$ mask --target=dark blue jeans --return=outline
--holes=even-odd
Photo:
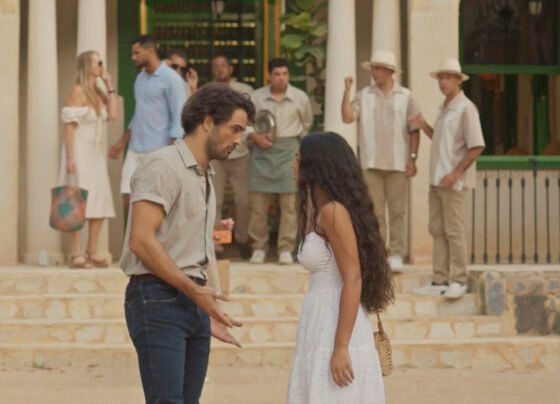
[[[139,279],[132,277],[126,289],[125,300],[125,314],[129,333],[137,352],[141,377],[146,403],[151,404],[198,404],[206,375],[210,348],[210,324],[208,315],[197,306],[184,294],[157,278]]]

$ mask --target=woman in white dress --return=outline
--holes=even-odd
[[[103,67],[103,63],[98,52],[88,51],[78,55],[77,66],[77,80],[61,113],[65,131],[58,185],[67,185],[75,181],[78,186],[87,190],[86,218],[88,223],[88,240],[85,254],[81,253],[80,232],[71,233],[71,245],[70,268],[108,267],[109,261],[97,252],[98,238],[104,219],[114,217],[115,213],[107,168],[106,154],[104,150],[103,127],[105,121],[117,119],[117,106],[116,93],[110,76]],[[105,84],[106,90],[100,89],[96,83],[100,77]]]
[[[302,306],[287,400],[289,404],[379,404],[385,402],[383,381],[377,352],[374,345],[373,332],[368,314],[383,310],[394,298],[391,274],[383,241],[359,164],[351,148],[340,135],[331,132],[311,134],[303,138],[293,166],[301,201],[300,212],[302,228],[299,262],[310,272],[309,289]]]

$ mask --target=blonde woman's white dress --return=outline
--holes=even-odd
[[[383,404],[385,400],[383,380],[377,352],[374,345],[372,327],[366,310],[360,306],[351,338],[349,348],[355,379],[350,386],[341,388],[334,383],[330,370],[330,365],[338,319],[340,296],[343,283],[332,249],[317,233],[311,232],[305,239],[298,257],[301,264],[310,272],[309,289],[302,306],[298,328],[295,352],[288,390],[288,404]]]
[[[87,219],[101,218],[111,218],[115,216],[115,211],[108,173],[103,126],[107,118],[107,112],[104,106],[100,111],[99,117],[92,107],[64,107],[61,112],[62,123],[77,123],[74,133],[74,158],[76,169],[76,177],[79,187],[88,190],[88,196],[85,215]],[[69,185],[69,180],[66,168],[66,148],[63,141],[58,185]]]

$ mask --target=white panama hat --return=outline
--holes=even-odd
[[[396,59],[393,53],[394,52],[379,50],[373,52],[370,60],[362,62],[361,65],[365,70],[370,71],[372,66],[381,66],[392,70],[396,73],[401,73],[401,70],[397,68]]]
[[[439,67],[436,71],[430,73],[430,76],[437,79],[438,78],[438,74],[443,73],[455,74],[461,77],[462,81],[465,81],[469,79],[469,76],[463,73],[460,64],[458,60],[453,58],[449,58],[442,61]]]

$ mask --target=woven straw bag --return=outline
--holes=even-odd
[[[381,319],[378,313],[376,313],[378,322],[378,331],[374,332],[374,340],[376,349],[378,352],[382,374],[384,376],[389,376],[393,370],[392,353],[390,341],[388,336],[384,330]]]
[[[70,185],[60,186],[51,189],[51,195],[50,226],[54,229],[63,232],[75,232],[81,230],[85,222],[85,216],[88,191],[77,186],[77,181],[75,175],[70,175],[69,179]]]

